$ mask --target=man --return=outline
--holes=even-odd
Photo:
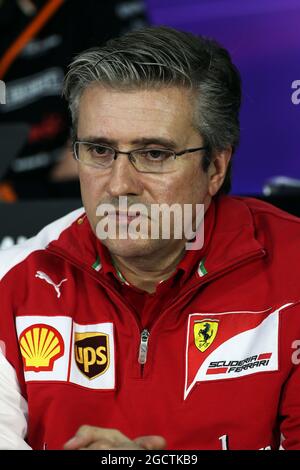
[[[130,33],[99,48],[80,54],[72,63],[65,84],[65,94],[69,101],[74,127],[74,155],[77,160],[85,213],[79,210],[52,224],[21,246],[1,254],[1,299],[0,336],[4,353],[1,359],[0,398],[1,402],[0,437],[1,448],[71,449],[300,449],[300,380],[298,351],[300,335],[299,289],[297,280],[299,220],[267,204],[251,199],[225,196],[230,186],[230,160],[239,138],[240,78],[227,52],[213,41],[170,29],[154,27]],[[181,220],[166,217],[167,209],[176,205],[181,209],[192,207],[189,237]],[[204,244],[196,244],[203,225],[197,213],[199,204],[205,209]],[[164,224],[170,225],[170,237],[163,237]],[[151,209],[158,205],[163,207],[158,216]],[[153,227],[158,229],[158,236],[150,236]]]

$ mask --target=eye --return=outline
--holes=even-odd
[[[87,148],[88,152],[92,155],[91,156],[95,158],[100,157],[109,157],[114,153],[113,149],[112,149],[108,147],[96,144],[89,144]]]
[[[141,153],[143,157],[149,160],[154,161],[164,161],[173,156],[173,152],[169,150],[163,149],[146,149],[141,152]]]

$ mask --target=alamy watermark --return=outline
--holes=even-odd
[[[4,82],[5,81],[0,80],[0,105],[2,104],[6,104],[6,86]]]
[[[291,96],[291,100],[294,105],[299,105],[300,103],[300,80],[294,80],[291,85],[291,88],[294,90]]]
[[[300,340],[294,340],[291,346],[293,350],[294,349],[296,350],[292,353],[291,360],[294,365],[299,365],[300,363]]]
[[[204,241],[204,204],[180,204],[176,203],[169,205],[164,203],[160,204],[151,204],[147,205],[140,203],[132,204],[128,206],[127,196],[120,196],[118,207],[109,203],[102,203],[97,207],[96,214],[100,219],[96,227],[96,231],[97,237],[101,240],[109,239],[114,240],[118,239],[123,240],[129,239],[133,240],[146,239],[156,240],[161,239],[186,239],[185,246],[187,250],[198,250],[202,248]]]

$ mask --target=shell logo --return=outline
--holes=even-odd
[[[37,372],[44,371],[53,371],[54,362],[64,354],[64,342],[62,336],[54,327],[44,324],[35,324],[25,329],[20,336],[19,340],[20,348],[24,364],[24,370]]]

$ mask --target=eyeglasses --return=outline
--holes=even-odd
[[[119,154],[123,154],[128,156],[129,160],[138,172],[153,173],[166,173],[176,170],[176,158],[185,154],[208,149],[207,147],[189,148],[177,153],[169,149],[153,148],[148,148],[136,149],[129,152],[122,152],[112,147],[96,143],[81,141],[75,141],[73,147],[75,159],[84,164],[100,170],[110,168],[114,160],[116,160]]]

